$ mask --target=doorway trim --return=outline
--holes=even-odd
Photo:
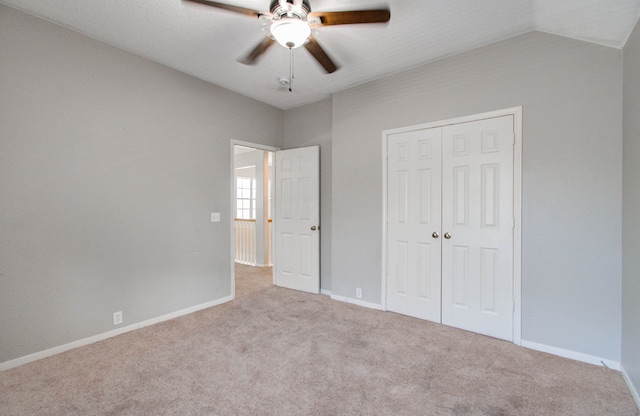
[[[235,202],[235,195],[236,191],[235,180],[235,154],[234,150],[235,146],[241,146],[265,151],[274,152],[281,150],[280,148],[266,145],[233,139],[230,139],[230,167],[229,212],[230,247],[230,294],[231,300],[235,300],[236,295],[235,288],[235,247],[234,238]],[[272,253],[274,264],[277,253],[274,248]]]
[[[514,117],[514,131],[513,176],[513,202],[514,214],[513,245],[513,299],[514,303],[513,318],[513,344],[522,345],[521,310],[521,278],[522,200],[522,106],[509,108],[443,120],[386,130],[382,131],[382,235],[381,300],[382,310],[387,311],[387,203],[388,155],[387,148],[389,135],[458,124],[511,115]]]

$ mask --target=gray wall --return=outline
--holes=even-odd
[[[636,392],[640,392],[640,256],[640,222],[638,218],[640,211],[640,55],[640,24],[638,24],[624,48],[624,102],[623,129],[624,133],[623,180],[623,225],[622,230],[623,254],[622,297],[622,365],[635,387]]]
[[[0,363],[12,359],[114,329],[111,312],[123,310],[125,326],[230,295],[230,140],[237,139],[281,147],[283,132],[283,112],[6,7],[0,8]],[[223,222],[214,225],[210,222],[210,211],[221,211]]]
[[[332,290],[334,294],[354,298],[357,286],[363,288],[363,301],[381,303],[382,177],[382,130],[523,105],[522,334],[524,340],[619,361],[621,332],[621,273],[622,53],[618,50],[546,34],[534,32],[335,94],[333,98],[333,189]]]
[[[321,214],[321,289],[331,291],[331,262],[332,204],[331,200],[332,190],[332,168],[331,164],[332,156],[332,139],[331,135],[332,109],[331,99],[327,99],[314,103],[285,111],[284,118],[284,148],[291,148],[315,145],[320,145],[320,164],[321,176],[320,180]]]

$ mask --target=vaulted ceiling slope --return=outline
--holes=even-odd
[[[279,78],[289,74],[289,50],[275,44],[252,67],[237,62],[265,37],[265,25],[247,16],[182,0],[0,0],[0,2],[191,75],[279,108],[286,109],[316,101],[346,88],[530,31],[537,30],[617,48],[622,48],[640,16],[640,0],[370,0],[309,0],[313,11],[337,11],[371,9],[389,7],[392,19],[386,24],[331,26],[319,28],[314,36],[340,68],[334,73],[327,75],[304,48],[294,49],[294,72],[293,93],[279,83]],[[231,5],[268,11],[270,0],[220,0]]]

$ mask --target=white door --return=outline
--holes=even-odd
[[[513,232],[514,222],[513,199],[513,170],[514,120],[512,115],[443,127],[443,152],[442,245],[442,323],[448,325],[508,340],[513,340]]]
[[[476,121],[387,135],[387,182],[386,305],[388,310],[508,340],[513,340],[513,228],[514,224],[513,185],[514,117],[510,115]]]
[[[275,152],[275,194],[276,198],[274,227],[275,241],[275,262],[274,267],[275,285],[312,293],[319,293],[319,241],[320,237],[319,224],[319,146],[300,148]]]
[[[433,321],[440,322],[441,304],[441,241],[439,237],[441,226],[441,128],[435,128],[388,135],[387,150],[388,162],[387,203],[387,309],[399,313]]]

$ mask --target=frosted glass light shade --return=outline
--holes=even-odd
[[[310,35],[311,31],[309,24],[302,20],[295,18],[283,18],[273,22],[270,28],[271,33],[277,42],[283,46],[289,48],[296,48],[304,44]]]

